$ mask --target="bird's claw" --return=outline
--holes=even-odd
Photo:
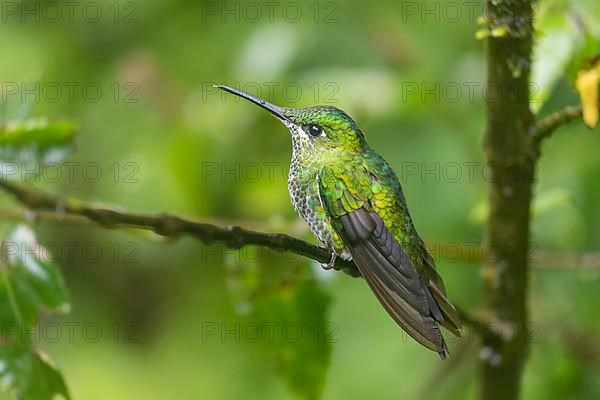
[[[337,259],[337,255],[334,250],[333,252],[332,250],[330,261],[326,264],[327,265],[323,264],[323,269],[328,270],[334,269],[336,260]]]

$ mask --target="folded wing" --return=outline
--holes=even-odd
[[[339,195],[333,196],[322,195],[326,188],[321,189],[322,202],[330,211],[333,226],[351,254],[360,272],[380,302],[394,320],[413,338],[426,347],[439,353],[441,358],[446,358],[449,352],[437,324],[445,326],[455,334],[460,335],[460,321],[455,309],[445,297],[445,290],[431,258],[420,239],[418,245],[423,247],[419,254],[423,254],[424,260],[420,271],[414,264],[410,256],[401,245],[378,213],[371,204],[369,191],[349,190],[341,179],[334,183]],[[331,175],[325,177],[327,184],[333,184]],[[349,195],[355,199],[348,201]]]

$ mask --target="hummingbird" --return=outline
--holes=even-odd
[[[370,288],[390,316],[402,329],[423,346],[438,353],[443,360],[450,354],[439,328],[439,324],[457,336],[461,336],[461,322],[457,311],[447,297],[443,282],[436,269],[434,261],[413,224],[399,180],[390,165],[376,152],[370,148],[361,129],[347,113],[333,106],[312,106],[304,108],[292,108],[280,107],[243,91],[223,85],[215,85],[220,89],[245,99],[270,112],[288,128],[292,138],[292,156],[288,179],[288,189],[295,209],[321,244],[331,250],[332,258],[326,268],[332,268],[337,257],[353,261]]]

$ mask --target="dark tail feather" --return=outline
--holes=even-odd
[[[438,320],[439,323],[455,335],[459,337],[461,336],[461,328],[462,324],[460,318],[456,309],[440,291],[433,285],[428,285],[429,292],[432,294],[434,299],[442,313],[442,320]]]
[[[447,348],[443,342],[443,338],[436,322],[443,320],[443,311],[438,305],[426,284],[412,264],[409,256],[402,248],[379,215],[374,212],[361,208],[340,217],[343,228],[340,233],[361,273],[381,303],[395,321],[412,337],[424,346],[441,354],[447,354]]]
[[[442,347],[443,347],[442,351],[438,352],[439,356],[442,361],[445,361],[450,355],[449,351],[446,344],[444,340],[442,338]]]

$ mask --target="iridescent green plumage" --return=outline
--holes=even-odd
[[[359,270],[383,306],[397,323],[420,343],[446,357],[447,349],[437,324],[444,326],[456,335],[460,335],[460,320],[455,309],[447,299],[443,283],[435,268],[434,263],[413,225],[399,181],[389,164],[369,147],[359,127],[346,113],[334,107],[317,106],[300,109],[281,108],[246,93],[222,86],[225,90],[245,98],[268,110],[284,123],[292,134],[293,150],[288,185],[293,204],[318,239],[336,254],[346,259],[353,259]]]

